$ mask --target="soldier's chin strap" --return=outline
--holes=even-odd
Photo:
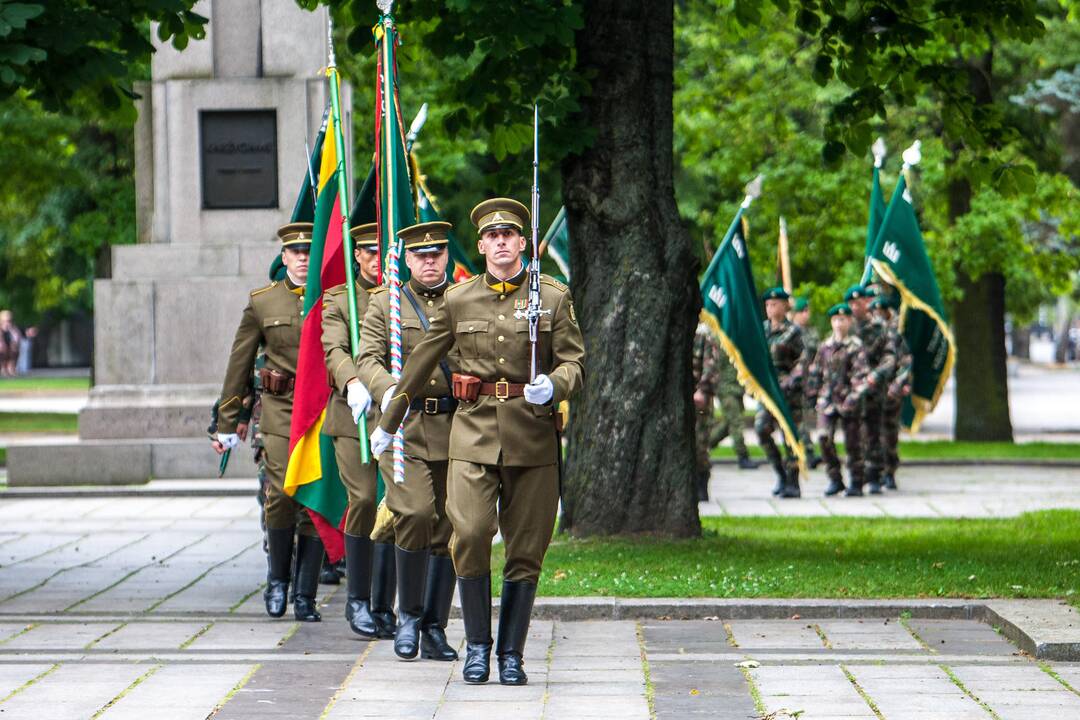
[[[404,283],[401,287],[401,293],[408,301],[416,313],[425,333],[427,333],[430,324],[414,295]],[[444,359],[439,361],[439,366],[443,373],[447,382],[449,388],[453,388],[452,376],[446,360]]]

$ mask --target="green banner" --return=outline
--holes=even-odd
[[[569,253],[569,236],[565,205],[559,209],[555,218],[549,227],[543,238],[542,245],[559,269],[561,276],[555,275],[564,282],[569,282],[570,276]]]
[[[900,329],[912,354],[912,393],[905,401],[902,417],[903,424],[913,432],[917,431],[926,414],[933,410],[950,375],[955,361],[955,345],[934,271],[928,255],[906,183],[906,177],[902,175],[887,209],[869,260],[874,270],[884,281],[897,288],[901,296]]]
[[[805,465],[805,451],[796,425],[781,390],[764,331],[764,317],[760,298],[755,286],[745,240],[745,231],[741,208],[708,267],[701,284],[703,305],[701,316],[703,322],[712,329],[731,362],[735,365],[740,385],[771,413],[782,430],[787,444],[794,449],[801,465]]]

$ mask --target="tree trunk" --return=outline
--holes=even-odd
[[[587,368],[583,393],[574,401],[564,482],[562,527],[576,535],[635,533],[694,536],[700,532],[694,483],[694,442],[690,352],[700,304],[696,279],[698,265],[689,234],[680,221],[673,188],[673,0],[599,0],[585,3],[585,25],[576,40],[579,66],[592,78],[591,94],[583,100],[584,126],[596,130],[595,142],[583,154],[567,158],[562,166],[564,199],[569,224],[572,287],[585,340]]]
[[[1013,441],[1009,411],[1006,346],[1005,341],[1005,278],[1001,272],[988,272],[973,279],[962,266],[956,268],[957,287],[964,295],[954,306],[952,316],[954,336],[956,342],[954,439],[964,441]],[[953,178],[948,186],[949,223],[954,226],[959,218],[971,211],[972,188],[967,178],[955,174],[955,164],[963,144],[957,139],[949,157]],[[967,67],[971,91],[979,105],[993,102],[993,55],[991,51],[968,61]]]
[[[975,280],[962,273],[957,277],[959,287],[965,295],[953,308],[954,335],[957,345],[955,439],[962,441],[1013,441],[1013,434],[1009,411],[1004,320],[1005,279],[1001,273],[987,273]]]

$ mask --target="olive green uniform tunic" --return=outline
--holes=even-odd
[[[228,362],[219,405],[218,433],[235,433],[243,398],[249,392],[251,373],[260,347],[264,348],[266,368],[295,376],[301,329],[300,315],[303,305],[303,288],[295,285],[288,278],[252,292],[236,333]],[[281,395],[273,395],[263,389],[259,429],[264,446],[267,482],[263,508],[266,528],[285,529],[295,525],[302,534],[315,536],[316,532],[307,513],[300,504],[284,493],[283,487],[289,452],[289,441],[293,396],[292,389]]]
[[[491,540],[500,530],[505,542],[504,580],[536,583],[554,526],[559,496],[558,457],[560,450],[555,425],[555,408],[581,387],[584,368],[584,346],[568,288],[548,276],[541,276],[541,308],[547,312],[539,320],[539,373],[548,374],[554,387],[553,401],[544,406],[529,404],[524,397],[501,398],[481,394],[475,403],[461,403],[453,418],[450,435],[447,510],[454,532],[451,553],[459,577],[478,577],[489,573]],[[527,320],[523,318],[528,299],[525,269],[505,283],[486,273],[449,288],[424,340],[412,350],[397,388],[397,392],[381,422],[382,430],[393,433],[400,423],[412,398],[419,397],[441,358],[456,347],[461,372],[491,382],[527,383],[530,379],[530,346]]]
[[[357,377],[351,350],[347,285],[341,284],[326,291],[323,298],[322,321],[322,340],[327,368],[333,390],[327,405],[323,431],[333,437],[335,456],[340,476],[348,495],[348,508],[345,527],[345,532],[351,535],[369,537],[375,525],[377,488],[377,466],[373,459],[365,464],[361,462],[361,448],[358,429],[345,398],[347,383]],[[379,287],[358,273],[356,280],[356,301],[358,322],[362,322],[372,295]],[[377,542],[393,542],[392,526],[380,531]],[[373,405],[377,407],[379,396],[373,396]]]
[[[445,511],[450,429],[453,415],[446,406],[452,389],[440,365],[436,367],[415,397],[428,400],[426,410],[415,406],[404,420],[405,481],[400,485],[393,482],[393,453],[389,451],[381,456],[379,465],[386,482],[387,505],[394,515],[394,533],[397,545],[407,550],[414,551],[430,548],[435,555],[448,556],[451,527]],[[362,352],[357,360],[357,375],[369,389],[376,405],[395,381],[389,371],[389,325],[390,313],[389,292],[383,287],[373,294],[364,320],[361,341]],[[401,302],[402,356],[405,361],[425,336],[424,325],[412,304],[403,295]],[[429,323],[433,321],[448,287],[446,283],[436,288],[428,288],[413,279],[406,285]],[[458,371],[453,351],[446,367],[450,373]]]

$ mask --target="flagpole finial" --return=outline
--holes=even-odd
[[[881,168],[883,163],[884,158],[886,155],[886,146],[883,138],[879,136],[871,148],[874,159],[874,168]]]
[[[745,197],[741,207],[748,208],[754,199],[760,196],[762,192],[763,178],[763,174],[759,174],[749,183],[744,187]]]
[[[902,153],[905,169],[919,163],[921,159],[921,141],[915,140],[913,144]]]
[[[390,14],[393,6],[393,0],[377,0],[376,4],[380,11],[385,15]]]
[[[428,116],[428,103],[424,102],[414,119],[410,127],[406,137],[407,142],[410,147],[425,124]]]
[[[336,68],[336,62],[333,38],[333,21],[331,12],[328,7],[327,12],[328,23],[327,24],[327,37],[328,61],[327,70]]]

